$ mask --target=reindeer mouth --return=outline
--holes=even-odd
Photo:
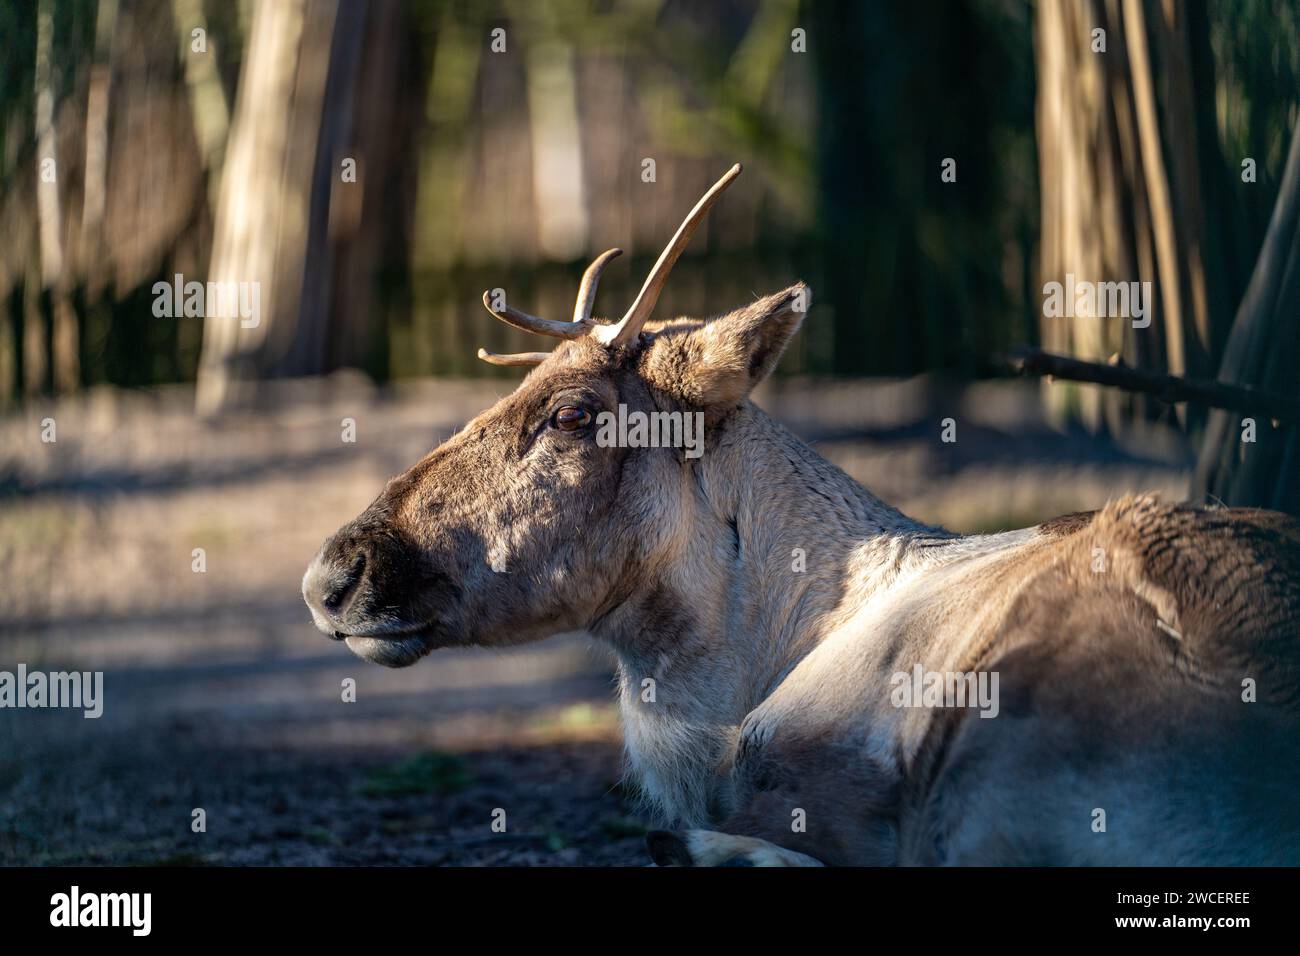
[[[342,639],[350,650],[362,659],[388,667],[397,668],[409,666],[430,652],[434,646],[430,629],[424,629],[400,634],[345,635],[335,632],[334,639]]]

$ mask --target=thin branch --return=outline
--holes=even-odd
[[[1104,364],[1084,361],[1035,349],[1015,349],[1007,358],[1007,363],[1020,374],[1094,383],[1152,395],[1167,403],[1191,402],[1244,414],[1260,416],[1279,423],[1300,424],[1300,400],[1247,386],[1231,385],[1217,381],[1193,379],[1157,372],[1133,369],[1121,364]]]

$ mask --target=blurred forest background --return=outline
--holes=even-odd
[[[1294,0],[958,0],[950,3],[733,0],[704,4],[656,0],[353,2],[349,0],[23,0],[0,11],[4,77],[0,108],[0,405],[102,383],[131,387],[197,380],[197,407],[208,414],[245,400],[258,381],[356,366],[380,382],[422,375],[509,376],[474,361],[475,348],[526,349],[522,334],[486,320],[476,305],[482,288],[501,286],[539,314],[566,315],[578,274],[597,251],[618,244],[632,255],[603,285],[603,303],[627,302],[680,216],[719,172],[740,159],[749,171],[675,273],[662,310],[704,315],[801,276],[815,288],[815,310],[783,374],[988,376],[1005,347],[1026,342],[1091,360],[1121,353],[1129,366],[1293,390],[1296,289],[1260,291],[1271,332],[1233,328],[1280,198],[1300,89],[1300,5]],[[1201,485],[1229,499],[1300,507],[1268,480],[1298,455],[1291,437],[1242,477],[1235,421],[1084,385],[1047,390],[1054,415],[1096,431],[1122,432],[1134,418],[1163,418],[1205,440]],[[1157,315],[1149,331],[1101,318],[1043,319],[1041,284],[1071,272],[1083,279],[1153,282]],[[191,280],[260,281],[264,322],[252,330],[227,319],[155,318],[152,286],[177,274]],[[1279,270],[1293,248],[1294,208],[1268,251]],[[941,162],[956,160],[956,182],[941,181]]]
[[[109,701],[102,720],[25,710],[0,719],[0,863],[644,863],[641,826],[618,784],[619,736],[606,653],[577,634],[494,654],[452,649],[405,671],[366,667],[313,630],[297,589],[314,549],[396,475],[513,385],[521,373],[477,362],[475,350],[532,351],[539,343],[486,315],[479,295],[496,286],[532,314],[567,318],[586,262],[612,245],[626,251],[602,279],[596,314],[620,316],[687,209],[735,161],[745,167],[673,271],[658,314],[716,314],[803,278],[813,287],[813,310],[758,402],[860,482],[916,518],[970,533],[1020,527],[1137,491],[1300,511],[1300,426],[1085,384],[1007,379],[999,354],[1020,343],[1083,359],[1300,395],[1300,0],[371,0],[2,0],[0,25],[0,664],[106,670]],[[1045,317],[1043,283],[1150,281],[1155,301],[1148,328],[1108,316]],[[261,319],[155,315],[155,282],[258,282]],[[485,834],[491,807],[510,808],[510,839]],[[211,833],[191,832],[190,810],[210,812]],[[356,702],[339,702],[343,679],[356,680]],[[939,438],[950,416],[959,440]]]

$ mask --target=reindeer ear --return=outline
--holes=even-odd
[[[801,282],[783,291],[760,299],[749,305],[717,317],[681,337],[673,337],[663,344],[669,347],[652,349],[646,372],[651,379],[699,408],[728,407],[742,401],[752,389],[769,374],[802,321],[810,303],[811,291]]]

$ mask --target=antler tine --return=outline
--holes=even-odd
[[[622,253],[621,248],[612,248],[601,254],[589,265],[584,273],[574,307],[573,320],[574,324],[589,324],[599,279],[607,264]]]
[[[736,164],[711,187],[689,213],[659,257],[630,308],[616,325],[598,326],[590,317],[600,276],[608,263],[621,254],[621,248],[610,249],[598,256],[585,271],[575,303],[573,321],[566,323],[536,317],[509,306],[499,311],[492,307],[490,290],[483,293],[483,305],[494,316],[521,330],[564,339],[575,339],[590,333],[607,346],[625,345],[636,337],[652,313],[670,272],[700,224],[720,195],[742,171],[742,165]],[[510,354],[496,354],[480,348],[477,357],[492,364],[511,366],[538,365],[547,358],[548,353],[537,352]]]
[[[738,177],[742,170],[741,164],[736,164],[708,190],[686,217],[660,256],[644,283],[636,299],[618,324],[607,326],[598,326],[591,331],[602,343],[611,346],[625,345],[634,339],[650,316],[672,268],[690,241],[697,227],[724,190]]]
[[[491,364],[502,366],[532,366],[540,364],[548,357],[549,353],[539,352],[504,354],[493,353],[481,348],[477,352],[478,358]]]
[[[585,336],[594,324],[590,315],[600,275],[608,263],[623,251],[615,247],[603,253],[590,264],[584,273],[577,299],[572,323],[562,323],[533,316],[508,306],[499,312],[492,308],[490,290],[483,293],[483,303],[491,314],[513,326],[526,331],[568,339],[573,339]],[[481,348],[477,352],[478,358],[491,364],[506,366],[537,366],[546,359],[549,353],[537,352],[506,354],[493,353]]]
[[[565,339],[573,339],[585,336],[591,327],[592,322],[574,323],[562,322],[540,318],[523,312],[510,306],[506,306],[499,312],[491,306],[491,290],[483,292],[482,300],[486,309],[493,315],[506,323],[524,331]]]

